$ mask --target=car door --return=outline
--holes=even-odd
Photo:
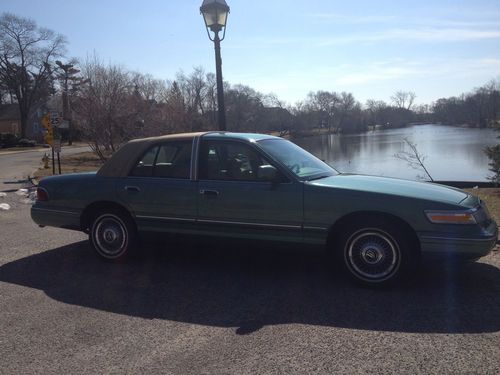
[[[139,230],[146,231],[171,232],[191,232],[195,229],[197,196],[196,184],[191,179],[191,165],[192,141],[169,141],[151,147],[140,157],[136,165],[130,172],[128,177],[119,180],[117,187],[118,193],[123,200],[127,202],[135,217]]]
[[[260,166],[271,164],[256,147],[245,142],[233,140],[217,140],[203,139],[200,145],[198,166],[198,227],[202,233],[239,237],[247,237],[263,239],[298,240],[302,235],[301,231],[303,216],[303,184],[291,180],[279,171],[276,181],[268,181],[260,179],[258,173]]]

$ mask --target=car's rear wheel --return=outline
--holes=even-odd
[[[122,260],[129,256],[135,248],[137,237],[135,227],[130,217],[116,210],[102,211],[95,215],[89,235],[89,239],[92,246],[98,255],[106,259],[115,261]]]
[[[380,223],[362,223],[352,226],[341,235],[340,240],[340,251],[342,251],[342,259],[345,269],[354,280],[364,285],[373,286],[386,286],[394,283],[399,280],[413,268],[412,265],[414,250],[405,236],[405,231],[396,226]]]

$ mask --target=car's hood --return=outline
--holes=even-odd
[[[457,204],[465,200],[469,195],[461,190],[437,184],[425,182],[421,182],[392,178],[363,175],[345,174],[333,176],[309,182],[312,185],[354,190],[408,197],[412,198],[429,200]]]

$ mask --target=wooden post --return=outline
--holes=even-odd
[[[54,149],[53,147],[51,148],[52,152],[52,163],[53,175],[55,175],[55,156]]]

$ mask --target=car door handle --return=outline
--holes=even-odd
[[[125,188],[124,189],[129,192],[136,192],[136,193],[140,192],[140,188],[136,186],[125,186]]]
[[[209,197],[217,197],[219,194],[219,192],[215,190],[200,190],[200,194]]]

